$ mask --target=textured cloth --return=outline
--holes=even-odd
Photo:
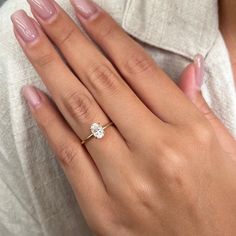
[[[29,7],[25,0],[8,0],[0,7],[0,236],[7,236],[13,235],[30,236],[46,235],[55,236],[84,236],[92,235],[82,216],[71,189],[61,169],[58,165],[55,156],[32,117],[20,93],[22,86],[29,84],[33,84],[45,91],[46,89],[38,76],[26,58],[13,35],[10,19],[10,14],[16,10],[23,8],[30,14]],[[203,94],[209,104],[228,129],[236,136],[236,98],[231,68],[227,51],[218,28],[218,12],[216,0],[133,0],[96,0],[99,4],[109,12],[122,26],[126,31],[139,41],[173,80],[177,81],[183,68],[193,59],[195,54],[200,53],[206,58],[206,74],[203,89]],[[69,0],[57,0],[60,5],[75,19]],[[173,99],[170,94],[169,99]]]
[[[6,1],[4,0],[0,0],[0,6]]]

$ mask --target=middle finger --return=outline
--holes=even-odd
[[[70,18],[54,1],[40,1],[44,7],[46,2],[48,8],[50,5],[50,12],[54,12],[48,18],[42,17],[42,12],[39,10],[38,5],[35,0],[28,0],[31,6],[32,12],[47,34],[62,52],[70,65],[83,83],[93,95],[102,108],[115,124],[125,139],[131,143],[136,140],[138,136],[144,135],[143,130],[153,130],[153,126],[158,125],[158,129],[161,131],[163,122],[153,115],[141,101],[127,85],[117,72],[113,66],[109,61],[79,29],[75,23]],[[141,129],[137,129],[137,124],[143,128]],[[74,55],[78,57],[75,59]]]

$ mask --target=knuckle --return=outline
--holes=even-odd
[[[174,187],[174,188],[176,187],[183,190],[187,187],[186,178],[184,178],[184,175],[186,168],[184,164],[184,161],[178,160],[178,164],[177,162],[172,160],[168,160],[165,164],[162,165],[162,173],[166,180],[168,185]]]
[[[164,167],[162,170],[162,174],[164,177],[166,186],[174,191],[182,192],[181,193],[184,198],[185,198],[188,209],[189,210],[193,209],[195,204],[196,204],[196,196],[194,190],[193,192],[192,183],[192,176],[190,176],[188,170],[187,172],[188,164],[184,162],[177,163],[179,164],[174,163],[170,160]]]
[[[107,37],[112,37],[112,35],[114,31],[113,27],[112,26],[108,24],[109,25],[103,25],[103,26],[100,31],[99,34],[99,38],[103,40],[104,39],[109,38]]]
[[[112,37],[116,31],[117,31],[118,27],[114,22],[109,22],[109,24],[105,18],[107,17],[100,17],[100,25],[97,37],[100,40],[105,40],[109,38],[113,38]]]
[[[64,165],[62,166],[71,166],[71,165],[77,157],[78,156],[78,152],[72,143],[62,143],[58,148],[57,153],[59,161]]]
[[[31,60],[33,60],[33,64],[34,64],[38,67],[43,68],[49,65],[55,61],[55,57],[54,53],[50,52],[49,52],[47,53],[46,53],[42,55],[36,57]]]
[[[78,91],[73,91],[75,92],[70,92],[69,94],[65,96],[64,101],[65,106],[71,117],[78,121],[83,123],[84,122],[90,121],[93,117],[92,106],[93,108],[93,104],[92,97],[91,99],[88,95],[82,94]]]
[[[139,74],[145,72],[146,72],[155,68],[155,64],[151,58],[143,52],[137,52],[139,53],[135,53],[129,57],[125,64],[125,70],[130,74]]]
[[[64,31],[61,37],[59,37],[57,45],[58,43],[58,46],[62,46],[68,43],[71,43],[76,32],[76,28],[75,27],[71,27],[67,29],[65,33]]]
[[[204,146],[210,144],[211,141],[213,137],[214,132],[213,134],[212,128],[207,120],[206,121],[198,122],[197,121],[193,127],[193,135],[197,143],[204,145]]]
[[[152,208],[153,210],[154,189],[153,191],[152,186],[150,186],[150,183],[143,181],[138,181],[138,183],[134,184],[133,187],[134,194],[136,198],[136,199],[139,203],[139,205],[143,207],[145,209],[149,211],[151,211]]]
[[[28,46],[25,48],[25,52],[27,56],[33,65],[40,68],[40,67],[44,67],[50,64],[55,61],[56,61],[57,57],[58,59],[57,55],[54,50],[48,42],[48,40],[44,38],[41,38],[36,44]]]
[[[170,142],[171,143],[164,143],[163,142],[162,147],[163,148],[158,151],[159,155],[159,157],[156,163],[160,171],[160,174],[165,177],[168,183],[173,183],[179,186],[182,186],[183,184],[182,174],[186,171],[188,165],[188,161],[185,157],[181,150],[178,150],[178,148],[176,148],[174,143]]]
[[[198,100],[197,98],[196,105],[201,112],[205,117],[206,118],[209,120],[216,119],[216,117],[213,112],[212,112],[210,108],[202,96],[201,94],[201,96]]]
[[[216,119],[216,117],[213,112],[209,109],[207,109],[203,111],[203,114],[208,121],[212,121]]]
[[[118,90],[119,86],[118,78],[117,77],[113,71],[109,67],[109,66],[102,64],[94,64],[96,65],[92,65],[88,71],[89,75],[89,79],[93,86],[95,90],[102,91],[108,91],[114,93]]]
[[[174,185],[179,187],[183,187],[184,185],[184,180],[181,174],[179,173],[181,173],[180,169],[175,166],[176,165],[170,164],[167,166],[166,164],[164,172],[165,173],[165,177],[168,181],[168,184]]]

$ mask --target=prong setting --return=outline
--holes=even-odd
[[[93,123],[90,128],[90,130],[94,137],[98,139],[102,139],[104,137],[105,133],[105,131],[103,127],[100,123]]]

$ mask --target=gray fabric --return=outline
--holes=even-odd
[[[30,13],[29,8],[25,0],[8,0],[0,9],[0,135],[0,235],[6,236],[11,235],[34,236],[42,235],[59,236],[74,236],[81,235],[86,236],[91,234],[82,216],[71,189],[48,144],[32,118],[20,93],[22,86],[31,83],[46,91],[45,87],[24,55],[14,37],[9,17],[11,13],[20,8],[26,9]],[[96,0],[100,5],[110,12],[117,21],[123,26],[126,31],[141,42],[147,51],[174,80],[178,79],[182,70],[193,58],[196,53],[201,52],[206,58],[206,75],[203,87],[203,94],[211,107],[232,133],[236,136],[236,99],[231,68],[228,55],[223,41],[218,29],[217,0],[199,0],[150,0],[146,1],[140,0]],[[65,10],[75,19],[69,0],[58,0]]]
[[[0,7],[5,1],[7,0],[0,0]]]

